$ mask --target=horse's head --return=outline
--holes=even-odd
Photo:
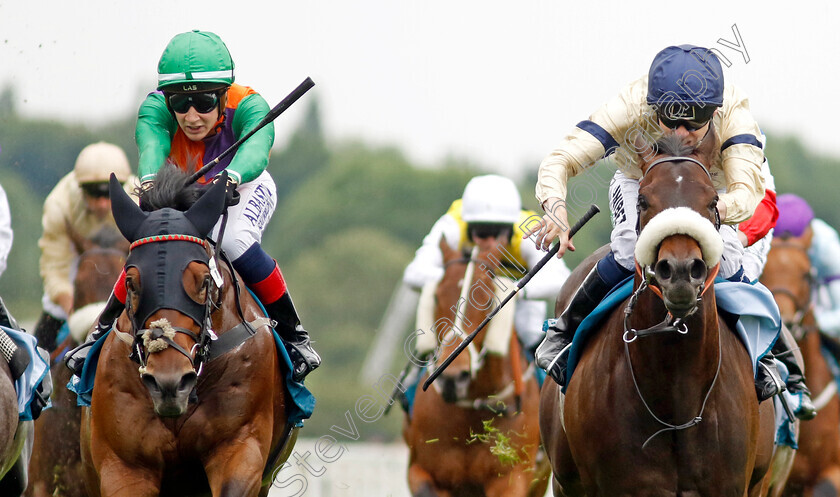
[[[814,274],[808,253],[812,235],[810,231],[800,237],[774,237],[760,281],[772,292],[780,310],[782,319],[796,340],[800,340],[811,328],[816,329],[812,309]]]
[[[202,363],[201,351],[211,337],[210,313],[217,290],[211,270],[210,249],[205,239],[224,209],[224,180],[212,187],[184,212],[170,207],[144,212],[125,193],[112,175],[110,187],[114,217],[121,232],[132,243],[126,263],[127,314],[132,326],[135,352],[141,364],[141,377],[153,400],[155,411],[160,416],[177,417],[186,411],[190,394],[196,385],[198,372],[196,368]],[[153,206],[165,205],[160,196],[182,192],[186,176],[168,172],[175,168],[162,168],[158,175]]]
[[[128,249],[128,243],[116,229],[106,225],[98,231],[89,239],[81,239],[77,245],[80,251],[74,283],[74,307],[78,309],[86,305],[107,300],[110,292],[124,264]],[[71,233],[71,239],[75,236]]]
[[[496,293],[499,283],[494,278],[494,271],[504,259],[502,255],[503,247],[496,245],[486,250],[474,249],[470,255],[452,249],[443,238],[440,243],[445,271],[436,291],[435,332],[439,340],[436,367],[461,344],[465,337],[472,333],[499,303]],[[486,326],[472,342],[448,367],[434,385],[440,384],[440,393],[447,402],[463,401],[468,397],[478,375],[485,367],[488,354],[497,356],[507,352],[512,326],[507,327],[506,337],[503,329],[501,333],[491,331],[491,326]]]
[[[638,200],[639,232],[635,255],[644,277],[651,278],[651,284],[660,288],[665,306],[674,317],[680,318],[691,314],[696,308],[699,297],[713,278],[723,250],[722,240],[718,231],[720,222],[717,207],[718,197],[707,168],[716,145],[714,134],[711,130],[696,148],[687,146],[675,136],[666,136],[652,148],[645,145],[638,146],[644,175],[640,183]]]

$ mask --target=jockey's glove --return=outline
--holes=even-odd
[[[226,185],[226,189],[225,196],[226,194],[225,202],[227,207],[234,206],[238,204],[240,200],[240,195],[237,190],[238,184],[234,178],[228,176]],[[217,175],[214,181],[218,181],[220,177]]]

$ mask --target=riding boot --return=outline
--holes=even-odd
[[[75,375],[81,376],[84,364],[91,347],[97,340],[105,335],[113,326],[116,320],[125,308],[125,304],[118,299],[113,291],[107,301],[105,307],[100,315],[92,333],[89,336],[86,341],[67,353],[64,358],[65,365],[73,371]]]
[[[281,338],[291,347],[290,355],[293,365],[293,380],[302,381],[304,377],[319,366],[321,362],[320,357],[312,347],[309,335],[302,326],[288,290],[277,301],[264,305],[269,317],[277,323],[276,329]]]
[[[800,399],[800,405],[794,412],[796,417],[803,420],[808,420],[813,418],[816,414],[816,409],[810,397],[810,392],[805,383],[804,373],[797,362],[793,350],[795,344],[791,344],[786,334],[781,333],[773,347],[772,352],[775,358],[784,364],[788,371],[788,375],[786,383],[786,387],[789,392],[794,395],[799,395]]]
[[[567,307],[557,320],[555,324],[549,327],[545,338],[536,351],[536,364],[543,369],[561,386],[566,386],[566,370],[569,348],[577,328],[583,319],[590,314],[614,285],[604,281],[596,264],[590,272],[572,297]]]
[[[755,382],[755,389],[759,403],[783,392],[786,388],[784,383],[781,379],[772,353],[767,353],[759,360]]]

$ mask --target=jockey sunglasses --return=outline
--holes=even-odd
[[[171,110],[177,113],[187,113],[192,106],[197,112],[202,114],[210,112],[216,108],[219,102],[219,92],[203,92],[201,93],[172,93],[166,94],[166,101]]]
[[[85,195],[92,198],[109,198],[109,182],[94,182],[92,183],[84,183],[80,185],[81,188]]]
[[[696,131],[706,126],[712,117],[716,108],[710,105],[703,107],[689,107],[686,112],[676,115],[670,115],[658,108],[656,113],[659,120],[663,125],[672,130],[683,126],[690,131]]]
[[[468,231],[470,236],[478,239],[497,238],[505,234],[509,235],[511,231],[512,227],[510,224],[500,223],[483,223],[481,224],[472,224],[468,225]]]

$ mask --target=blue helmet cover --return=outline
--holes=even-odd
[[[695,107],[703,108],[707,106],[720,107],[723,102],[724,76],[718,57],[710,49],[686,44],[677,46],[669,46],[658,53],[651,64],[648,77],[647,103],[659,109],[666,109],[671,117],[691,119]]]

